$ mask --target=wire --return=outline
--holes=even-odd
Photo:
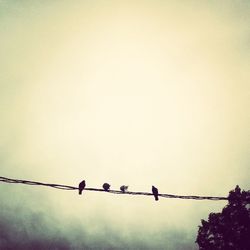
[[[59,184],[44,183],[40,182],[26,180],[14,179],[4,177],[0,176],[0,181],[2,182],[14,184],[36,185],[40,186],[44,186],[65,190],[78,190],[78,187],[71,186]],[[221,200],[228,200],[228,198],[226,197],[203,196],[185,195],[162,194],[158,194],[159,197],[168,198],[188,199],[199,200],[212,200],[216,201]],[[92,188],[84,188],[84,191],[92,191],[110,193],[114,194],[133,195],[139,195],[150,196],[154,195],[152,193],[144,192],[134,192],[128,191],[124,192],[116,190],[112,190],[106,191],[104,189]]]

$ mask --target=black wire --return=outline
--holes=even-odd
[[[51,187],[53,188],[65,190],[78,190],[78,187],[71,186],[59,184],[55,184],[38,182],[26,180],[13,179],[0,176],[0,181],[2,182],[14,184],[36,185],[43,186]],[[216,201],[221,200],[228,200],[228,198],[227,197],[223,197],[203,196],[183,195],[162,194],[158,194],[158,196],[165,198],[173,198],[184,199],[205,200],[212,200]],[[116,190],[109,190],[108,192],[102,189],[94,188],[84,188],[84,190],[90,191],[103,192],[115,194],[137,195],[151,196],[153,195],[152,193],[144,192],[134,192],[128,191],[124,192]]]

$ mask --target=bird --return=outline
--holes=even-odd
[[[158,189],[156,187],[152,186],[152,192],[154,196],[156,201],[158,201],[159,200],[158,195]]]
[[[104,190],[108,192],[110,188],[110,184],[106,183],[104,183],[102,187],[103,187]]]
[[[79,195],[81,195],[83,190],[84,189],[86,185],[85,180],[81,181],[79,184],[79,189],[78,187],[79,191]]]
[[[122,185],[120,188],[120,190],[124,193],[127,191],[128,187],[129,186]]]

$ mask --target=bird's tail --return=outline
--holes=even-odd
[[[155,196],[155,200],[158,201],[159,200],[158,196]]]
[[[79,189],[79,195],[81,195],[82,194],[82,190]]]

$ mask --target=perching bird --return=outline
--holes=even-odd
[[[85,180],[83,180],[83,181],[79,183],[79,195],[81,195],[83,190],[84,189],[86,185]]]
[[[120,190],[124,193],[127,191],[128,187],[129,186],[122,185],[120,188]]]
[[[152,192],[154,196],[156,201],[158,201],[159,200],[158,195],[158,189],[156,187],[152,186]]]
[[[107,183],[105,183],[103,184],[103,188],[105,191],[109,191],[110,187],[111,186]]]

